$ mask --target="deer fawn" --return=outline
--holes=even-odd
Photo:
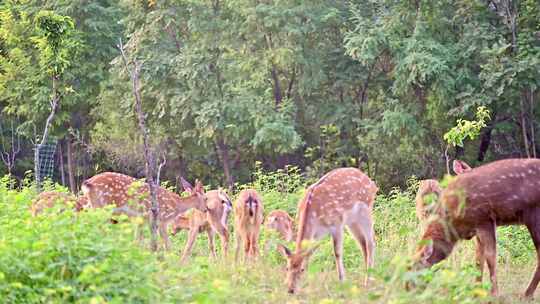
[[[240,249],[240,244],[242,241],[244,248],[244,258],[247,260],[256,258],[258,254],[258,243],[260,228],[263,221],[263,202],[256,190],[251,189],[247,189],[241,191],[234,205],[235,219],[236,248],[235,255],[235,259],[237,262]]]
[[[507,159],[493,162],[476,168],[465,174],[458,175],[441,194],[440,203],[443,208],[438,218],[430,221],[422,238],[430,243],[421,245],[415,257],[417,268],[428,267],[446,258],[451,252],[456,242],[462,239],[470,239],[476,235],[478,244],[477,249],[486,260],[492,285],[492,294],[497,295],[498,291],[496,271],[496,226],[518,224],[526,226],[530,233],[537,252],[538,263],[533,277],[525,293],[526,298],[532,296],[540,280],[540,159]]]
[[[134,182],[138,181],[134,178],[123,174],[110,172],[106,172],[97,175],[83,182],[82,187],[82,191],[92,207],[96,208],[104,206],[108,204],[115,204],[116,208],[114,209],[116,213],[124,213],[130,216],[139,216],[144,215],[146,210],[150,209],[151,203],[149,196],[149,187],[145,182],[139,186]],[[171,246],[167,233],[167,226],[180,214],[192,208],[196,209],[203,212],[207,211],[206,202],[206,198],[202,184],[197,180],[194,188],[184,180],[186,190],[190,193],[190,197],[182,198],[173,192],[160,187],[156,187],[156,192],[159,210],[158,218],[159,220],[159,232],[165,243],[165,248],[167,249]],[[139,201],[135,206],[131,206],[127,203],[131,201]]]
[[[306,250],[302,248],[302,242],[306,240],[319,239],[330,233],[333,239],[336,266],[339,279],[344,281],[345,275],[343,263],[343,237],[344,227],[347,226],[363,251],[366,268],[371,268],[374,264],[374,250],[375,246],[372,213],[373,204],[378,189],[374,182],[366,175],[356,168],[341,168],[330,171],[317,182],[309,187],[305,195],[298,205],[298,215],[299,221],[296,242],[296,250],[293,254],[287,247],[279,244],[278,249],[287,260],[287,284],[289,293],[294,293],[299,279],[307,266],[307,261],[317,247]],[[369,278],[367,274],[365,284],[367,284]]]
[[[195,240],[198,234],[205,231],[208,235],[209,248],[211,253],[215,259],[216,253],[214,245],[214,236],[216,232],[220,235],[222,251],[223,255],[226,256],[228,248],[229,234],[227,226],[228,215],[232,209],[232,204],[228,196],[222,189],[206,192],[208,212],[204,213],[195,209],[190,216],[179,216],[173,225],[173,233],[177,233],[180,229],[185,229],[189,230],[189,235],[180,262],[184,262],[190,254]]]
[[[286,211],[280,210],[272,210],[268,215],[266,219],[266,226],[268,229],[272,229],[277,231],[283,240],[288,242],[292,241],[294,232],[293,231],[293,220]]]
[[[39,194],[33,201],[30,209],[32,216],[36,216],[40,213],[47,208],[52,208],[55,204],[59,203],[66,204],[73,204],[74,210],[77,211],[81,211],[87,203],[86,199],[83,197],[76,197],[70,193],[66,193],[54,191],[47,191]]]

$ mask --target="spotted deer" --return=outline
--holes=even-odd
[[[229,233],[227,223],[229,215],[232,209],[232,204],[229,197],[222,189],[209,191],[206,194],[208,211],[204,213],[194,209],[190,216],[181,215],[176,219],[173,225],[173,233],[176,234],[179,230],[184,229],[189,230],[188,238],[181,259],[182,264],[191,253],[191,249],[198,234],[204,232],[208,233],[208,239],[210,252],[215,259],[216,253],[214,245],[214,236],[216,232],[220,235],[222,252],[225,257],[228,251]]]
[[[245,260],[254,259],[258,256],[258,244],[260,229],[260,227],[264,220],[263,213],[264,211],[262,199],[255,189],[246,189],[241,191],[234,205],[235,225],[236,243],[235,260],[238,261],[241,242],[244,248],[244,256]]]
[[[109,204],[113,204],[117,207],[114,209],[115,213],[123,213],[129,216],[141,216],[146,214],[145,210],[149,210],[151,203],[149,196],[149,188],[147,184],[139,182],[134,177],[118,173],[106,172],[94,176],[88,180],[84,181],[81,188],[91,207],[98,208]],[[205,213],[207,209],[206,202],[206,196],[201,182],[197,181],[194,189],[187,181],[183,181],[184,187],[190,195],[188,197],[182,198],[177,194],[161,187],[156,187],[156,192],[159,212],[158,217],[159,224],[158,228],[160,235],[164,241],[166,250],[170,247],[170,243],[167,233],[167,227],[179,215],[193,208]]]
[[[486,164],[454,178],[443,191],[440,198],[442,210],[440,214],[429,222],[423,235],[421,244],[415,256],[415,268],[422,268],[429,267],[447,258],[458,241],[464,239],[468,240],[476,236],[479,245],[477,250],[480,250],[488,266],[492,287],[491,291],[493,295],[498,295],[498,289],[496,271],[496,227],[515,224],[520,225],[525,225],[529,231],[536,249],[538,262],[535,272],[531,281],[525,292],[525,297],[532,297],[540,280],[540,159],[507,159]]]
[[[75,211],[81,211],[87,203],[86,197],[76,197],[70,193],[66,193],[55,191],[46,191],[39,194],[32,202],[30,209],[32,216],[36,216],[40,213],[47,208],[52,208],[55,204],[60,203],[66,205],[72,204]]]
[[[343,248],[344,226],[349,229],[363,251],[366,268],[372,268],[374,264],[374,251],[375,245],[372,214],[374,201],[378,188],[372,180],[360,170],[355,168],[341,168],[330,171],[314,184],[308,188],[306,193],[299,203],[297,215],[299,220],[296,241],[296,249],[294,253],[283,245],[279,245],[278,249],[287,260],[287,274],[286,281],[289,293],[295,293],[300,278],[307,266],[308,260],[315,250],[316,246],[306,250],[302,244],[305,240],[317,240],[330,233],[333,239],[335,259],[338,276],[340,281],[345,280],[345,272],[343,264]],[[365,285],[370,277],[366,275]]]
[[[288,242],[292,241],[294,236],[293,225],[294,221],[286,211],[280,210],[272,210],[266,218],[266,228],[274,230],[278,232],[282,239]]]

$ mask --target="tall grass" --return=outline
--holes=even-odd
[[[36,217],[31,217],[28,209],[35,192],[31,185],[10,191],[6,177],[0,182],[0,302],[5,303],[445,303],[486,303],[490,301],[506,303],[517,303],[517,295],[524,289],[534,267],[534,250],[527,231],[519,227],[499,227],[499,277],[502,296],[493,300],[488,295],[489,283],[477,284],[475,278],[478,273],[475,267],[473,242],[461,242],[448,260],[431,269],[418,272],[408,272],[409,258],[415,249],[422,228],[415,218],[413,198],[416,181],[411,180],[409,190],[394,189],[388,193],[378,195],[374,210],[376,238],[376,265],[372,272],[373,279],[367,289],[361,285],[365,272],[362,254],[352,237],[348,233],[344,243],[344,260],[348,279],[341,284],[337,279],[331,241],[327,238],[312,258],[299,295],[289,296],[284,285],[284,261],[274,248],[280,241],[276,235],[263,229],[261,240],[261,256],[255,264],[234,264],[232,253],[227,259],[209,259],[206,235],[201,235],[195,245],[192,256],[185,265],[179,265],[179,253],[186,240],[186,233],[181,233],[173,239],[173,251],[153,255],[147,248],[147,244],[141,244],[134,239],[136,221],[125,219],[116,225],[109,224],[111,209],[89,210],[76,214],[70,211],[60,212],[60,207],[51,209]],[[291,167],[275,172],[264,172],[259,168],[254,175],[252,183],[238,186],[255,188],[262,193],[266,212],[276,209],[288,210],[294,217],[298,200],[302,197],[306,183],[296,168]],[[404,288],[406,280],[415,282],[415,287],[409,291]]]

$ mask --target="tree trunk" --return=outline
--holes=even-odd
[[[49,131],[53,119],[57,111],[60,97],[57,91],[57,84],[58,76],[53,74],[52,79],[52,88],[53,96],[51,102],[50,101],[51,110],[46,122],[41,142],[37,144],[35,148],[34,161],[35,179],[38,192],[41,192],[41,185],[42,179],[40,169],[40,151],[42,147],[46,144],[50,130]]]
[[[532,88],[531,88],[529,92],[529,113],[530,117],[529,121],[530,125],[530,136],[531,140],[532,154],[533,158],[537,158],[536,148],[535,129],[534,125],[535,121],[534,106],[534,92]]]
[[[156,166],[154,156],[150,149],[149,136],[149,131],[146,126],[145,115],[142,109],[142,99],[140,93],[140,79],[141,63],[136,60],[133,61],[133,68],[129,69],[129,64],[125,54],[123,45],[121,39],[118,47],[119,47],[124,64],[130,75],[132,83],[132,89],[135,100],[135,111],[138,121],[139,129],[143,136],[143,140],[145,163],[145,168],[146,180],[149,186],[151,198],[151,224],[151,250],[158,251],[157,240],[159,206],[157,202],[156,187],[154,176],[156,170]]]
[[[494,128],[494,123],[495,117],[493,117],[493,119],[482,132],[480,138],[480,143],[477,160],[481,162],[485,160],[485,156],[489,148],[489,146],[491,142],[491,138],[492,132]]]
[[[276,109],[278,108],[282,101],[282,95],[281,88],[278,75],[277,69],[275,65],[276,64],[272,64],[271,77],[272,75],[273,82],[273,86],[275,103]]]
[[[73,145],[71,136],[67,137],[66,145],[67,151],[66,150],[67,156],[67,161],[68,173],[69,185],[70,189],[73,193],[77,193],[77,185],[75,179],[74,171],[73,156]]]
[[[523,98],[521,98],[520,101],[520,123],[522,131],[523,140],[524,144],[524,148],[526,153],[527,158],[531,158],[529,144],[529,140],[527,135],[527,131],[526,116],[524,107]]]
[[[216,145],[222,164],[227,185],[229,189],[232,189],[234,182],[231,172],[230,163],[229,151],[229,147],[227,145],[220,136],[216,141]]]

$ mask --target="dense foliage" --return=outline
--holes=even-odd
[[[409,256],[413,253],[420,229],[414,214],[413,192],[395,189],[387,195],[380,195],[375,204],[375,216],[377,243],[375,267],[372,272],[373,279],[367,289],[361,285],[365,272],[360,250],[351,236],[346,236],[344,247],[344,260],[349,279],[343,283],[337,282],[331,241],[327,237],[311,260],[306,281],[299,295],[289,297],[284,284],[284,261],[274,248],[280,240],[263,228],[261,243],[262,257],[253,265],[244,266],[233,262],[233,253],[226,261],[210,259],[205,237],[200,235],[191,258],[185,265],[179,265],[179,253],[186,239],[186,233],[181,233],[174,238],[173,251],[153,254],[148,249],[148,241],[141,243],[135,239],[136,222],[125,219],[114,225],[109,223],[111,209],[89,210],[79,213],[67,211],[60,205],[36,217],[31,217],[29,210],[30,200],[36,195],[31,184],[21,189],[9,190],[8,178],[4,178],[0,184],[0,298],[7,303],[215,303],[219,302],[282,303],[412,303],[475,303],[488,301],[489,283],[475,283],[474,242],[462,242],[449,260],[431,270],[419,272],[408,272]],[[499,277],[503,294],[508,294],[508,303],[516,303],[512,295],[520,291],[534,265],[534,250],[526,229],[506,227],[499,230],[501,269],[508,269]],[[259,170],[256,177],[248,186],[257,188],[263,195],[266,212],[278,208],[288,210],[294,215],[296,202],[303,192],[303,181],[291,168],[289,174],[283,171],[268,173]],[[405,281],[415,281],[415,288],[409,291],[404,288]],[[409,180],[410,187],[415,188],[415,180]],[[61,192],[66,190],[56,186]]]
[[[47,116],[52,89],[40,55],[39,18],[48,12],[71,18],[75,26],[71,42],[77,49],[58,59],[68,63],[58,87],[62,103],[53,123],[52,136],[59,140],[60,152],[56,177],[75,190],[82,179],[106,168],[140,176],[143,166],[141,140],[134,115],[131,88],[116,45],[121,37],[125,43],[128,56],[141,62],[141,92],[155,151],[168,160],[162,175],[172,181],[179,175],[202,178],[208,183],[224,185],[248,181],[257,160],[266,168],[276,169],[294,163],[313,178],[336,166],[357,166],[363,168],[386,190],[402,185],[411,174],[423,177],[441,176],[445,171],[445,134],[461,119],[473,119],[478,106],[486,106],[492,116],[477,138],[451,148],[450,157],[463,158],[474,166],[484,161],[513,156],[536,156],[539,114],[535,107],[540,79],[540,8],[536,0],[352,1],[219,1],[170,0],[164,1],[128,0],[117,1],[5,0],[0,5],[0,147],[3,156],[16,154],[14,165],[6,161],[0,162],[0,172],[13,171],[19,179],[32,166],[31,145],[37,142]],[[19,137],[22,149],[16,150]]]

